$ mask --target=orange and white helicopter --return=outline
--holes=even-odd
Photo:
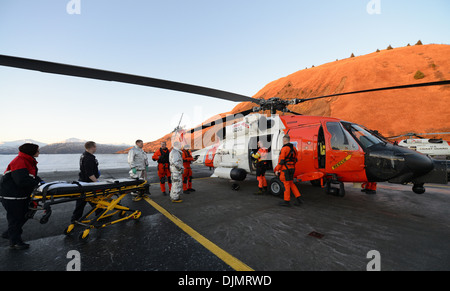
[[[214,174],[219,177],[239,181],[245,180],[247,174],[255,174],[255,169],[251,160],[251,152],[257,148],[257,142],[261,140],[269,152],[268,159],[273,168],[276,164],[282,145],[282,137],[287,133],[291,138],[291,142],[297,147],[298,153],[295,175],[298,181],[313,181],[314,184],[325,185],[328,193],[344,197],[344,182],[387,182],[404,184],[412,183],[414,192],[420,194],[425,192],[424,183],[447,184],[450,168],[446,161],[435,160],[425,155],[409,149],[395,145],[363,126],[335,118],[315,116],[306,116],[290,111],[287,106],[318,99],[352,94],[430,86],[449,85],[449,80],[372,89],[328,95],[305,99],[284,100],[279,98],[259,99],[224,91],[177,82],[102,70],[24,58],[0,55],[0,65],[57,74],[140,85],[196,94],[238,102],[246,101],[254,103],[259,106],[235,115],[227,116],[179,134],[184,139],[190,133],[192,138],[202,134],[203,129],[211,127],[217,138],[215,144],[194,152],[193,156],[197,158],[196,162],[215,169]],[[283,183],[275,176],[270,180],[269,187],[272,194],[277,195],[283,193]],[[270,116],[255,113],[269,110]],[[295,115],[276,115],[277,112],[290,113]],[[335,189],[332,184],[340,185]]]

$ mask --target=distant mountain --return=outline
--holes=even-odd
[[[75,138],[71,137],[73,138],[69,138],[65,140],[58,142],[59,143],[85,143],[88,141],[86,140]]]
[[[0,142],[0,154],[17,154],[18,152],[18,147],[25,143],[33,143],[38,145],[41,147],[45,146],[48,144],[30,139],[24,139],[22,140],[8,141],[4,142]]]
[[[86,141],[78,142],[70,142],[64,141],[66,142],[55,143],[44,146],[40,148],[40,154],[76,154],[81,153],[85,151],[84,145]],[[97,143],[97,149],[96,154],[112,154],[117,152],[121,150],[126,146],[122,145],[101,144]],[[72,138],[68,140],[73,140]],[[125,145],[128,146],[130,145]]]
[[[75,138],[70,138],[63,141],[56,143],[48,144],[30,139],[18,140],[14,141],[0,142],[0,154],[17,154],[19,146],[25,143],[33,143],[39,145],[41,154],[72,154],[81,153],[85,151],[84,145],[86,141],[81,139]],[[124,149],[125,148],[130,147],[130,145],[123,144],[119,145],[103,144],[97,144],[97,154],[112,154]]]

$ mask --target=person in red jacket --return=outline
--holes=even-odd
[[[182,177],[183,179],[183,193],[188,194],[195,191],[196,190],[192,188],[192,171],[191,164],[194,160],[189,150],[189,145],[185,145],[182,151],[183,166],[184,170]]]
[[[42,181],[37,175],[37,162],[35,158],[39,156],[39,146],[31,143],[25,143],[19,147],[19,155],[10,162],[0,181],[0,198],[4,207],[7,212],[8,230],[2,233],[2,237],[10,240],[10,249],[24,249],[29,248],[29,244],[24,243],[21,237],[23,226],[27,220],[26,215],[30,201],[30,196],[35,187],[39,185]]]
[[[166,142],[161,142],[161,147],[153,154],[152,159],[153,161],[157,161],[158,163],[158,176],[160,180],[160,184],[161,190],[164,195],[167,195],[165,186],[166,178],[167,176],[168,187],[169,185],[169,192],[171,189],[172,185],[170,169],[169,158],[170,151],[166,146]]]
[[[303,203],[301,195],[293,180],[294,180],[295,166],[297,162],[297,151],[294,145],[290,143],[290,138],[287,134],[283,138],[283,146],[280,153],[278,164],[274,170],[277,175],[279,175],[281,181],[283,182],[285,190],[284,193],[284,201],[280,203],[280,206],[290,206],[290,198],[291,190],[296,198],[297,202],[296,206]]]

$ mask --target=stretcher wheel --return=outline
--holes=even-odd
[[[70,234],[73,230],[75,226],[75,224],[71,224],[64,230],[64,234],[66,235]]]
[[[85,241],[88,239],[90,231],[90,229],[86,229],[80,234],[79,238],[80,240]]]
[[[46,224],[48,221],[52,213],[52,210],[50,209],[46,209],[43,216],[40,220],[41,225],[42,224]]]

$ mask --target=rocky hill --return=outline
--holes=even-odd
[[[85,142],[65,142],[63,143],[57,143],[49,144],[40,148],[40,154],[77,154],[85,152]],[[120,150],[122,150],[124,146],[107,144],[97,144],[97,149],[96,154],[112,154],[116,153]]]
[[[352,56],[348,58],[301,70],[292,74],[269,83],[256,94],[253,98],[264,98],[279,97],[284,99],[301,98],[306,98],[336,93],[416,83],[423,83],[450,79],[450,45],[419,45],[380,50],[363,56]],[[379,130],[384,136],[392,136],[412,132],[421,133],[450,132],[450,86],[438,86],[432,87],[416,88],[359,94],[323,99],[292,106],[288,109],[307,115],[313,115],[334,117],[364,125],[369,128]],[[158,148],[161,140],[170,141],[170,133],[160,139],[145,145],[145,151],[153,151]],[[256,105],[246,102],[237,105],[230,113],[234,114],[248,109]],[[196,140],[195,147],[201,144]],[[448,135],[442,137],[449,139]]]

